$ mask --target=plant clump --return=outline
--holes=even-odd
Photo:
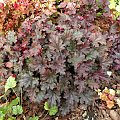
[[[17,83],[16,92],[20,93],[21,88],[24,95],[24,100],[29,99],[30,102],[35,102],[40,104],[41,102],[46,101],[51,106],[55,106],[59,114],[65,115],[70,112],[74,108],[80,104],[84,104],[91,105],[95,94],[95,90],[101,87],[102,88],[109,85],[114,80],[114,76],[109,75],[107,71],[110,71],[111,69],[118,74],[120,69],[119,42],[120,36],[116,26],[117,24],[113,22],[109,27],[109,31],[103,31],[99,30],[98,26],[94,24],[96,18],[101,6],[102,9],[105,9],[104,13],[101,13],[102,17],[107,17],[111,19],[110,15],[110,11],[107,0],[104,0],[104,2],[97,2],[94,0],[88,1],[90,0],[83,0],[80,5],[80,9],[75,2],[61,2],[57,7],[58,11],[51,15],[47,15],[44,13],[30,17],[25,18],[21,25],[17,29],[17,33],[14,29],[8,30],[5,37],[4,35],[0,36],[0,63],[1,67],[0,68],[1,82],[5,82],[6,78],[11,75],[16,76]],[[1,90],[4,88],[0,88]]]

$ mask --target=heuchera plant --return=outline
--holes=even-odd
[[[24,94],[24,98],[28,98],[32,102],[38,102],[39,104],[43,101],[47,100],[50,106],[58,106],[60,113],[64,115],[68,113],[76,106],[80,103],[83,104],[92,104],[92,100],[94,95],[94,90],[99,88],[100,86],[105,87],[112,79],[108,74],[107,76],[107,71],[111,69],[120,70],[119,45],[119,39],[120,37],[117,30],[116,24],[114,24],[110,27],[109,31],[103,32],[99,31],[98,27],[93,23],[100,8],[95,0],[83,0],[80,4],[80,9],[75,2],[62,2],[58,7],[58,12],[50,16],[44,14],[34,17],[29,17],[24,20],[19,28],[17,33],[13,30],[8,31],[7,36],[0,36],[0,63],[1,65],[0,70],[1,80],[4,84],[6,78],[12,74],[12,75],[16,76],[16,80],[18,80],[18,93],[21,88]],[[106,0],[102,1],[102,0],[98,3],[106,10],[104,16],[110,17],[108,4]],[[111,63],[115,63],[114,65]]]
[[[56,12],[56,9],[54,5],[52,4],[54,4],[54,0],[50,1],[52,0],[43,1],[33,0],[3,0],[3,2],[0,1],[0,34],[4,34],[9,30],[13,30],[17,31],[17,30],[20,26],[23,21],[28,17],[30,16],[34,17],[41,14],[43,12],[48,15],[50,15],[55,12]]]

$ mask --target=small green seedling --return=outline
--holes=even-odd
[[[14,115],[18,115],[23,113],[23,109],[22,106],[18,105],[17,106],[13,106],[12,109],[13,116]]]
[[[22,114],[23,111],[22,106],[18,105],[20,103],[20,99],[18,96],[17,98],[11,101],[11,102],[4,105],[0,107],[0,120],[4,120],[4,119],[6,115],[10,117],[8,118],[12,120],[13,120],[12,114],[13,115],[17,115]],[[11,119],[11,118],[12,118],[12,119]]]
[[[16,93],[15,93],[16,95],[16,98],[10,102],[8,102],[4,104],[0,105],[0,120],[5,120],[5,119],[7,115],[7,120],[16,120],[16,118],[12,116],[15,115],[19,115],[23,113],[23,109],[21,105],[20,104],[20,99],[17,95]],[[7,89],[12,89],[13,91],[16,92],[13,90],[14,87],[16,87],[16,83],[17,83],[14,77],[10,76],[7,80],[6,84],[5,85],[5,94],[1,96],[0,95],[0,100],[2,97],[6,97],[6,92],[9,90]]]
[[[48,102],[45,102],[44,105],[44,109],[47,110],[50,116],[56,115],[56,114],[58,111],[58,107],[56,105],[50,106],[49,106]]]

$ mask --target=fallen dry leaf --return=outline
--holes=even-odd
[[[110,110],[113,106],[114,108],[114,101],[112,101],[108,100],[109,101],[106,101],[107,106]]]
[[[109,100],[106,94],[107,93],[103,93],[100,95],[100,99],[104,101],[108,101]]]

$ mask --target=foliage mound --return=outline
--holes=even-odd
[[[9,30],[6,36],[1,35],[0,40],[0,62],[1,66],[0,68],[1,82],[5,83],[6,79],[11,75],[15,76],[18,83],[17,85],[16,92],[23,91],[24,99],[28,100],[28,98],[30,102],[38,102],[39,104],[43,101],[47,101],[51,106],[54,105],[58,106],[59,112],[63,115],[68,113],[75,107],[79,104],[92,104],[94,96],[94,90],[108,85],[108,84],[113,78],[108,75],[107,71],[111,70],[119,72],[120,68],[120,59],[119,52],[120,48],[119,33],[116,26],[119,24],[114,22],[110,27],[109,25],[108,31],[101,31],[99,27],[95,25],[95,20],[97,15],[101,8],[105,10],[101,17],[108,17],[108,19],[111,19],[110,14],[109,5],[107,1],[103,1],[97,2],[94,0],[89,1],[89,0],[82,1],[79,6],[74,2],[63,2],[57,6],[57,12],[49,16],[44,13],[41,15],[33,17],[27,17],[18,29],[18,33],[13,30]],[[3,89],[1,85],[1,90]]]

